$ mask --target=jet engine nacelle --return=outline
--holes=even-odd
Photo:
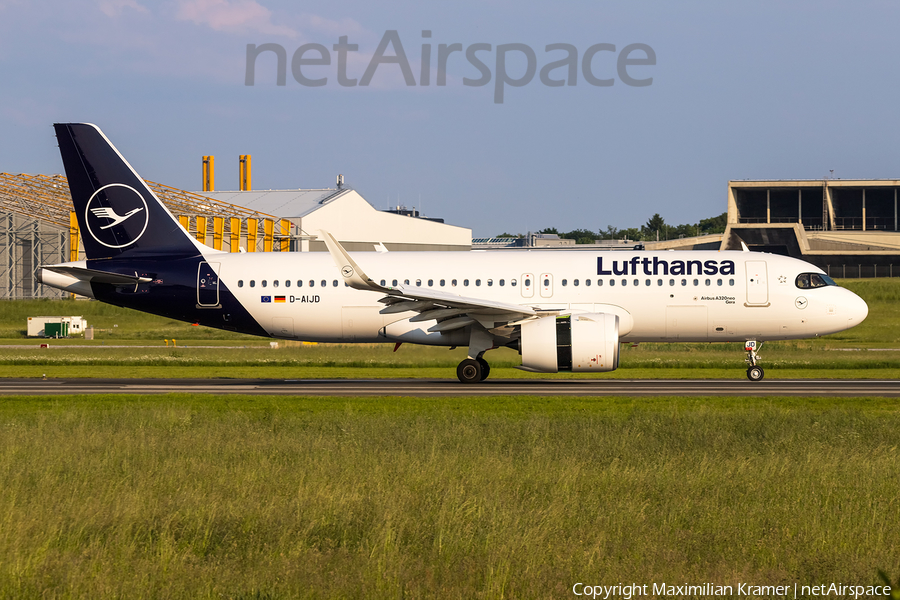
[[[562,371],[583,372],[603,372],[616,370],[619,360],[619,317],[613,314],[599,313],[583,314],[541,318],[521,324],[520,344],[522,359],[522,369],[535,372],[554,373]]]

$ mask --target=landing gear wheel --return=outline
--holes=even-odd
[[[753,366],[747,369],[747,376],[749,380],[754,381],[759,381],[763,379],[764,375],[764,371],[761,367],[757,366]]]
[[[487,361],[480,357],[475,360],[477,360],[481,366],[481,372],[482,370],[481,379],[482,381],[487,379],[490,373],[491,368]]]
[[[457,366],[457,376],[460,382],[465,383],[479,383],[483,378],[483,372],[482,365],[478,360],[470,359],[465,359]]]

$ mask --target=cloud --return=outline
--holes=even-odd
[[[118,17],[126,9],[131,9],[141,13],[149,13],[148,9],[134,0],[98,0],[98,8],[109,18]]]
[[[216,31],[231,33],[257,33],[297,37],[297,32],[290,27],[278,25],[272,22],[272,12],[254,0],[181,0],[176,14],[177,19],[192,22],[199,25],[204,25]]]

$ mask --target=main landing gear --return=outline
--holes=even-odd
[[[468,358],[462,361],[457,368],[457,376],[460,382],[465,383],[477,383],[487,379],[490,372],[490,366],[483,357],[484,352],[494,347],[493,339],[486,331],[479,329],[473,329],[471,334]]]
[[[457,376],[461,383],[477,383],[487,379],[490,372],[490,366],[484,358],[480,357],[474,359],[467,358],[460,363],[457,368]]]
[[[750,340],[745,343],[745,350],[747,353],[747,358],[744,360],[750,365],[747,370],[747,376],[750,381],[761,381],[764,377],[764,370],[760,367],[757,364],[759,360],[758,351],[762,344],[758,343],[754,340]]]

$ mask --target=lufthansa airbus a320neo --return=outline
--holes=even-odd
[[[387,342],[468,347],[468,357],[456,368],[459,380],[470,384],[484,380],[490,371],[485,352],[505,345],[521,352],[522,369],[541,373],[613,371],[618,365],[621,342],[744,342],[749,380],[763,379],[757,351],[763,341],[814,337],[846,330],[865,320],[869,308],[861,298],[836,284],[817,267],[789,257],[742,251],[595,252],[575,251],[370,252],[351,256],[330,233],[320,232],[329,253],[228,253],[199,244],[179,223],[100,130],[93,124],[56,124],[56,134],[84,244],[86,260],[41,267],[42,283],[112,304],[206,326],[279,339],[330,342]]]

